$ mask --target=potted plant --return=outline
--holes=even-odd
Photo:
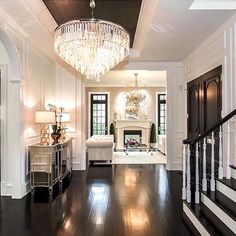
[[[157,139],[156,136],[156,127],[155,123],[152,123],[151,127],[150,136],[150,147],[151,147],[155,148],[156,146]]]
[[[110,126],[110,135],[113,135],[114,137],[114,143],[115,141],[115,128],[114,123],[111,123]]]
[[[57,114],[57,110],[56,106],[52,104],[48,104],[48,106],[49,110],[54,112],[55,114],[55,124],[52,125],[52,129],[53,131],[51,135],[52,139],[54,140],[53,144],[54,144],[58,143],[61,136],[61,123],[60,121],[58,125]],[[62,110],[61,111],[62,113]]]

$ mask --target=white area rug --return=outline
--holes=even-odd
[[[114,152],[113,157],[112,164],[166,164],[166,156],[165,156],[159,152],[153,152],[153,155],[150,154],[152,153],[140,152],[130,152],[129,151],[128,156],[124,153],[126,152]]]

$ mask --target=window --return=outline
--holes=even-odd
[[[158,94],[158,134],[161,135],[165,135],[166,133],[166,94]]]
[[[91,94],[91,114],[90,112],[91,120],[91,128],[90,135],[103,135],[107,134],[107,94]]]

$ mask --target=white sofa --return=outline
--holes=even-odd
[[[113,153],[114,142],[114,138],[113,135],[95,135],[91,137],[86,141],[87,152],[88,154],[88,159],[90,162],[95,161],[112,161]]]

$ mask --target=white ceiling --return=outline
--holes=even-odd
[[[191,52],[215,31],[231,16],[236,13],[234,10],[189,10],[190,5],[193,3],[193,0],[157,0],[156,9],[146,38],[141,56],[141,57],[136,60],[149,61],[181,61],[187,57]]]
[[[135,71],[140,69],[139,63],[145,63],[153,61],[161,62],[170,61],[182,61],[200,44],[230,18],[236,12],[231,10],[188,10],[189,6],[192,4],[193,0],[143,0],[142,12],[140,13],[139,24],[145,26],[140,28],[138,26],[137,40],[142,39],[142,47],[137,47],[135,51],[136,58],[131,56],[128,60],[103,76],[100,83],[95,83],[96,85],[105,86],[111,85],[116,86],[124,86],[129,79],[133,77],[133,72],[122,71],[121,67],[125,64],[133,62],[137,63],[137,68],[133,67]],[[58,58],[53,51],[53,32],[57,25],[45,6],[41,0],[0,0],[0,8],[2,7],[13,20],[17,22],[18,26],[32,44],[48,56],[59,63],[71,70],[71,67]],[[147,86],[163,86],[164,82],[164,77],[163,72],[157,71],[145,71],[144,74],[139,76],[140,81],[144,80]],[[91,81],[88,81],[88,86],[92,85]]]
[[[166,71],[158,71],[138,70],[113,70],[106,73],[106,74],[102,76],[99,82],[88,80],[86,82],[86,87],[125,87],[134,85],[135,79],[134,73],[138,73],[138,84],[139,86],[148,87],[166,87],[166,83],[167,73]]]

